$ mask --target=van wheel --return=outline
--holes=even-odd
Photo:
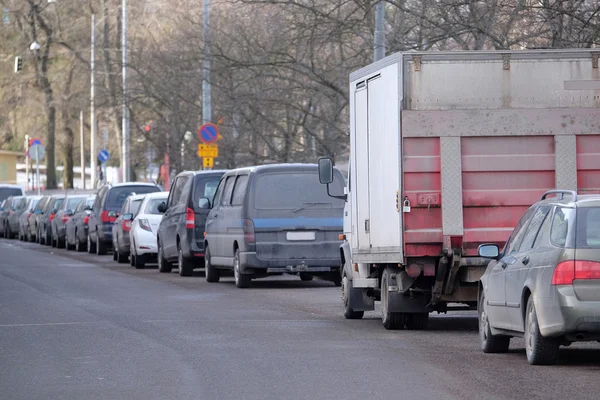
[[[312,281],[314,276],[307,273],[301,272],[299,275],[301,280],[304,281]]]
[[[210,250],[208,246],[206,246],[205,251],[205,277],[206,281],[214,283],[219,282],[220,278],[220,270],[217,269],[212,265],[211,260]]]
[[[185,258],[183,254],[183,250],[181,249],[179,243],[178,245],[178,265],[179,275],[183,277],[192,276],[193,274],[193,265],[191,261],[191,260]]]
[[[158,266],[159,272],[164,273],[170,273],[172,270],[172,264],[166,260],[164,256],[162,244],[160,240],[158,242],[158,256],[157,254],[158,262]],[[133,257],[133,253],[132,251],[132,255]]]
[[[349,307],[350,301],[350,295],[354,289],[353,289],[352,285],[352,281],[348,279],[348,278],[345,272],[342,281],[342,298],[344,306],[344,317],[347,319],[361,319],[364,315],[364,311],[355,311]]]
[[[239,249],[236,249],[234,256],[234,274],[236,287],[241,288],[247,288],[251,285],[252,276],[248,274],[241,273],[240,258],[239,253]]]
[[[482,290],[479,303],[479,330],[481,345],[481,347],[484,353],[504,353],[508,352],[510,341],[510,337],[508,336],[493,335],[491,331],[490,322],[489,324],[487,309],[484,292]]]
[[[542,336],[539,329],[533,296],[530,296],[527,305],[527,310],[525,324],[525,337],[526,353],[528,361],[531,365],[547,365],[556,364],[559,353],[559,342],[553,338],[546,338]]]
[[[412,330],[424,330],[427,328],[429,317],[429,313],[412,313],[406,315],[406,325],[407,329]]]
[[[382,323],[385,329],[390,330],[399,330],[404,329],[405,323],[406,321],[405,314],[397,312],[389,312],[389,302],[388,295],[389,297],[388,284],[388,277],[390,274],[389,268],[385,268],[381,280],[381,307]]]

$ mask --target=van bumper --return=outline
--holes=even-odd
[[[340,267],[340,259],[273,259],[267,260],[259,259],[255,252],[242,252],[240,255],[240,262],[242,270],[259,269],[267,273],[279,273],[302,272],[330,272],[339,271]]]

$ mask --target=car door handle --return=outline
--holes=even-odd
[[[530,258],[529,256],[525,256],[522,260],[522,264],[525,265],[526,265],[530,262]]]

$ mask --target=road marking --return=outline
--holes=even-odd
[[[73,325],[95,324],[98,324],[102,322],[55,322],[53,323],[40,323],[18,324],[0,324],[0,327],[16,327],[37,326],[52,326]]]

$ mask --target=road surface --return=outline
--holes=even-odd
[[[13,240],[0,239],[0,397],[4,399],[263,399],[470,399],[598,399],[600,391],[600,344],[578,344],[562,350],[560,366],[532,367],[526,363],[523,340],[512,339],[510,354],[486,355],[479,350],[476,315],[472,312],[434,316],[427,331],[385,331],[375,311],[357,322],[343,319],[339,289],[324,281],[301,282],[297,277],[258,280],[251,289],[238,290],[228,276],[218,284],[208,284],[200,271],[185,279],[176,273],[160,274],[155,267],[139,270],[112,261],[112,257],[70,252]]]

